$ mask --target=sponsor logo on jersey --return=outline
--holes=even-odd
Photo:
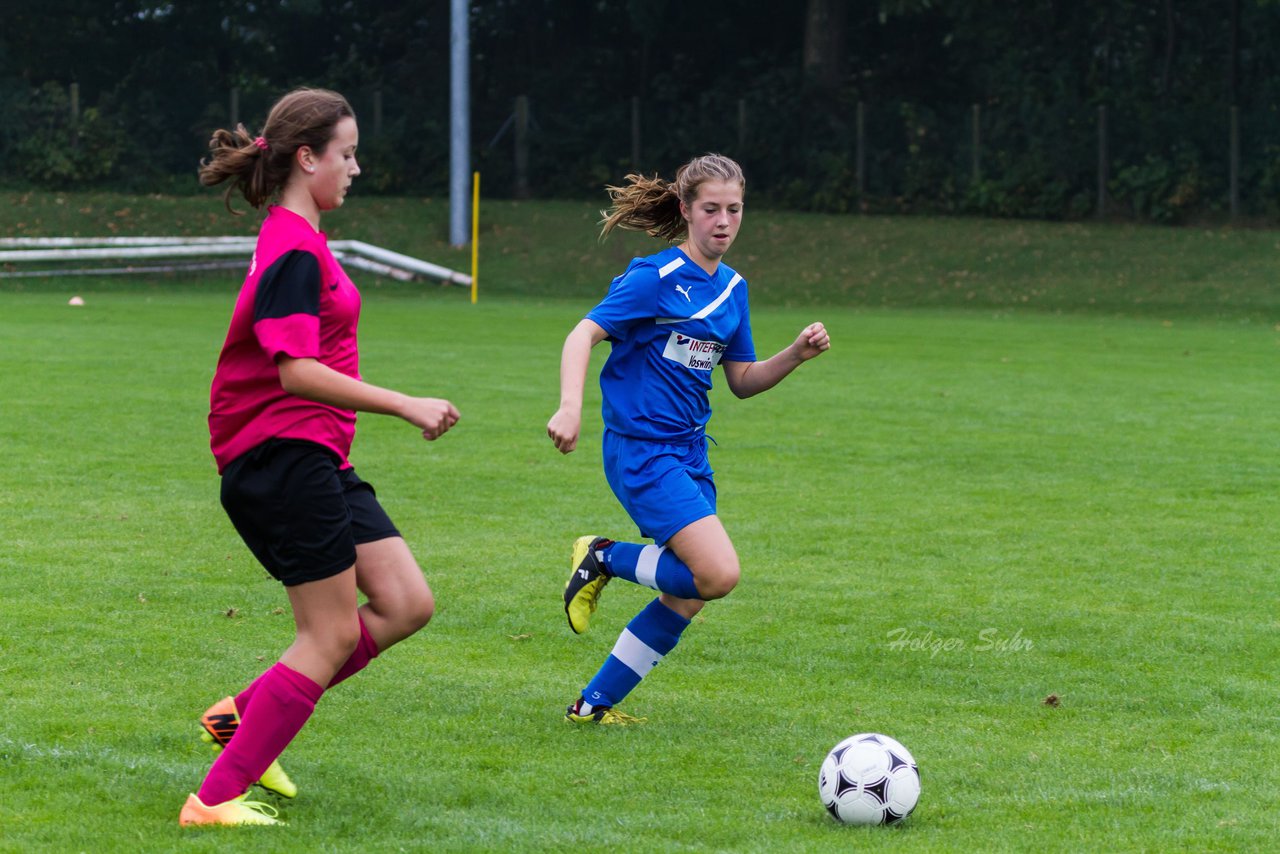
[[[718,342],[701,340],[676,332],[671,332],[663,352],[663,357],[677,362],[691,369],[710,371],[719,363],[726,346]]]

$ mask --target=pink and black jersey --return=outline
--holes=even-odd
[[[343,468],[350,467],[347,459],[355,431],[356,413],[291,395],[281,387],[277,357],[312,358],[345,375],[359,379],[357,331],[361,302],[359,292],[330,252],[324,232],[316,232],[306,219],[280,206],[271,206],[259,235],[253,259],[238,298],[213,379],[209,420],[212,450],[220,473],[237,457],[271,438],[305,439],[333,450],[341,459]]]

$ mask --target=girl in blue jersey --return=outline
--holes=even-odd
[[[636,259],[611,283],[607,296],[568,334],[561,357],[561,405],[548,424],[548,434],[562,454],[574,451],[580,434],[584,381],[592,347],[608,338],[613,349],[600,375],[605,429],[602,443],[606,481],[650,545],[584,535],[574,543],[564,601],[571,629],[585,632],[604,586],[616,576],[661,593],[628,623],[602,667],[566,712],[567,721],[624,725],[638,720],[614,708],[677,643],[682,632],[707,601],[724,597],[736,586],[741,572],[735,548],[716,514],[716,490],[707,456],[705,428],[711,414],[708,398],[714,368],[720,364],[730,390],[741,399],[770,389],[801,364],[829,349],[829,337],[822,323],[809,324],[789,346],[765,361],[756,361],[745,279],[721,261],[739,232],[746,183],[738,163],[712,153],[692,159],[677,171],[674,182],[631,174],[623,187],[608,187],[613,204],[603,224],[602,237],[615,228],[643,231],[676,244],[654,255]]]

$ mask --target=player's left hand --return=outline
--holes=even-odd
[[[793,345],[797,354],[802,361],[812,359],[830,348],[830,339],[823,323],[815,322],[806,327],[797,338]]]

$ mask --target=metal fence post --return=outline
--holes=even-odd
[[[855,131],[856,135],[855,153],[857,193],[861,197],[865,195],[866,187],[865,153],[865,105],[864,101],[858,101],[856,109]]]
[[[528,156],[529,100],[527,95],[520,95],[515,98],[514,121],[514,148],[515,184],[514,194],[517,199],[528,199],[530,195],[528,175]]]
[[[637,170],[641,168],[640,164],[641,152],[641,108],[640,99],[638,95],[631,98],[631,159],[633,168]]]
[[[450,0],[450,205],[450,244],[457,249],[466,246],[469,239],[467,225],[470,201],[468,192],[472,177],[471,162],[470,35],[469,24],[470,4],[465,0]]]
[[[981,150],[980,105],[975,103],[971,107],[972,125],[972,156],[971,165],[972,181],[975,186],[981,182],[980,154]]]
[[[745,149],[746,141],[747,110],[745,97],[738,100],[738,149],[739,157]]]
[[[1103,105],[1098,107],[1098,143],[1097,188],[1097,216],[1101,218],[1105,217],[1107,208],[1108,160],[1108,138],[1107,107]]]
[[[1238,218],[1240,205],[1239,184],[1240,156],[1240,141],[1239,108],[1233,104],[1230,108],[1229,148],[1229,201],[1230,215],[1232,219]]]

